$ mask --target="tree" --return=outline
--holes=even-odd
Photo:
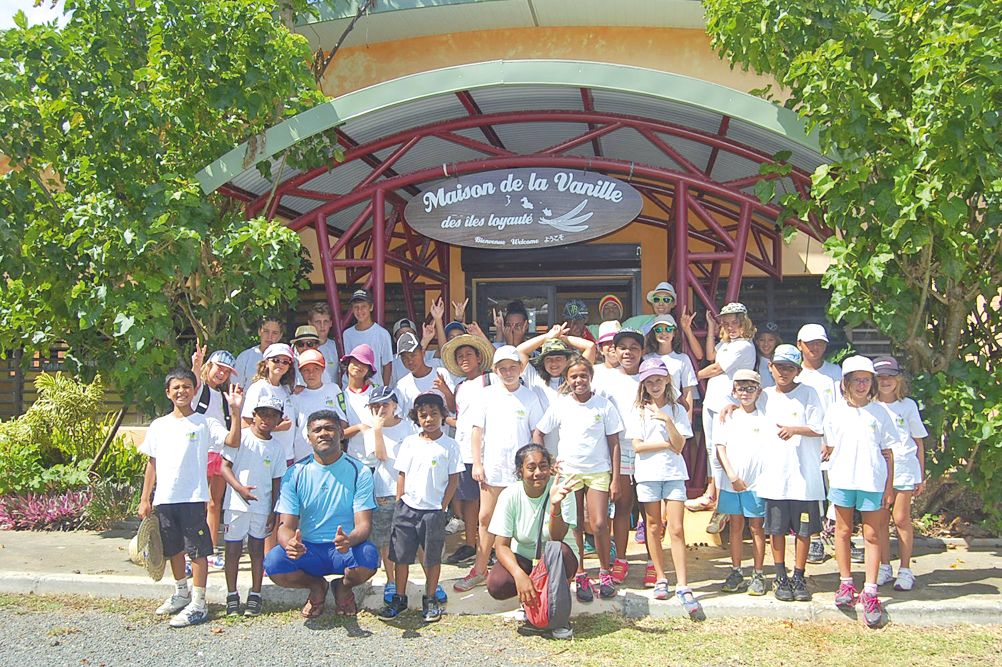
[[[820,216],[835,233],[825,245],[833,261],[822,282],[833,291],[829,314],[851,325],[871,321],[905,352],[933,432],[944,444],[932,448],[929,468],[935,472],[952,470],[958,479],[975,485],[1002,526],[997,500],[1002,496],[1002,364],[1002,323],[998,315],[999,288],[1002,283],[1002,171],[999,160],[1002,99],[1002,2],[996,0],[933,2],[926,0],[800,0],[704,0],[708,32],[721,55],[740,67],[773,77],[786,104],[819,132],[822,148],[834,159],[815,170],[809,201],[783,197],[793,214]],[[772,180],[782,173],[762,174]]]
[[[5,286],[0,292],[0,349],[44,350],[57,341],[68,344],[67,361],[87,378],[99,372],[127,397],[149,409],[151,400],[162,398],[160,379],[169,365],[186,362],[185,337],[191,335],[217,349],[244,342],[259,315],[295,301],[303,270],[299,238],[279,222],[245,218],[229,198],[202,195],[193,174],[222,154],[278,122],[324,100],[311,74],[308,41],[288,29],[293,11],[305,1],[272,3],[255,0],[66,0],[66,24],[28,26],[22,14],[15,19],[18,27],[0,34],[0,154],[9,160],[9,170],[0,176],[0,268]]]

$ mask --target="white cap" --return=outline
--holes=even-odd
[[[875,375],[875,371],[873,363],[869,358],[859,355],[855,355],[845,359],[842,364],[842,372],[844,377],[852,372],[859,371],[864,371]]]
[[[797,340],[805,342],[808,342],[820,340],[827,342],[829,341],[825,328],[819,324],[806,324],[801,327],[797,336]]]
[[[497,365],[500,361],[509,360],[521,363],[521,359],[517,350],[513,345],[505,345],[495,350],[492,361],[492,366]]]

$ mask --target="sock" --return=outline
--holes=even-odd
[[[876,583],[864,583],[864,593],[870,596],[876,596],[877,594],[878,588]]]
[[[844,584],[853,585],[853,581],[852,577],[840,577],[840,583]]]
[[[911,573],[911,569],[908,567],[899,567],[899,575],[903,572]]]
[[[743,568],[739,566],[737,567],[733,567],[732,565],[732,570],[742,576],[743,576]]]
[[[782,581],[787,580],[787,571],[785,563],[777,563],[775,566],[775,575],[777,580]]]
[[[231,591],[228,591],[227,594],[228,597],[234,595],[238,595],[238,592],[235,590]]]
[[[762,569],[755,569],[754,568],[753,573],[757,575],[762,575],[764,574]]]
[[[253,596],[254,597],[261,597],[261,593],[260,592],[250,591],[248,594],[248,598]]]
[[[199,606],[206,606],[206,588],[203,586],[193,586],[192,604]]]
[[[805,569],[798,568],[794,567],[793,574],[794,578],[805,579]]]
[[[188,587],[188,582],[186,578],[175,581],[175,594],[183,596],[188,596],[189,592]]]

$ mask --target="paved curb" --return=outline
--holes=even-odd
[[[0,571],[0,593],[162,600],[168,585],[141,577],[123,576],[46,574]],[[811,603],[783,603],[770,595],[756,598],[745,595],[723,595],[708,593],[699,597],[708,618],[737,617],[754,617],[778,620],[835,622],[862,622],[854,612],[844,613],[834,607],[830,594],[817,594]],[[1002,599],[994,600],[925,600],[890,601],[885,607],[891,622],[910,625],[997,624],[1002,618]],[[653,600],[649,591],[624,590],[613,600],[597,600],[586,605],[574,602],[571,616],[612,612],[630,618],[685,618],[686,614],[674,599],[663,601]],[[511,616],[517,606],[514,601],[499,601],[491,599],[481,587],[467,593],[449,592],[448,612],[454,614]],[[305,601],[305,591],[286,589],[265,582],[262,593],[267,601],[298,607]],[[382,586],[367,584],[355,592],[359,607],[375,611],[382,605]],[[206,594],[210,602],[224,603],[226,594],[225,585],[209,583]],[[410,581],[407,591],[411,600],[420,600],[422,582]]]

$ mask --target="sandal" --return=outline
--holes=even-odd
[[[325,609],[325,603],[328,591],[330,587],[327,581],[324,580],[323,594],[319,602],[315,602],[312,597],[308,597],[306,604],[301,611],[301,617],[308,619],[314,619],[320,617],[323,613]]]
[[[702,496],[698,498],[686,500],[684,504],[685,508],[690,511],[704,511],[713,508],[716,500],[713,496]]]
[[[348,596],[346,600],[338,600],[337,593],[338,590],[344,588],[343,579],[337,579],[334,586],[335,612],[340,615],[347,616],[357,616],[358,610],[353,591],[348,588]]]

